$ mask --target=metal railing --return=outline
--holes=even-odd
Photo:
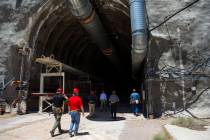
[[[16,78],[14,77],[12,78],[8,81],[7,82],[5,78],[1,79],[0,84],[0,96],[3,96],[3,92],[6,87]]]

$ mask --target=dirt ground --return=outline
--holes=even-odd
[[[131,120],[127,122],[121,134],[119,139],[122,140],[129,140],[127,139],[134,140],[152,140],[154,136],[155,135],[159,133],[163,130],[163,126],[166,124],[169,124],[172,120],[172,118],[167,118],[169,119],[160,119],[142,120]]]
[[[137,117],[130,113],[118,113],[117,121],[111,120],[109,112],[98,112],[97,117],[93,119],[88,119],[90,118],[85,117],[81,117],[81,121],[79,131],[79,136],[73,137],[70,139],[77,140],[126,140],[152,140],[154,135],[162,131],[163,125],[169,123],[170,119],[157,119],[149,120],[145,119],[142,115]],[[29,140],[38,140],[61,139],[66,140],[71,138],[68,133],[61,134],[56,136],[52,138],[49,132],[53,124],[54,120],[54,116],[46,113],[42,114],[35,113],[19,116],[15,116],[6,118],[6,115],[4,118],[0,117],[0,139],[3,140],[24,140],[22,139]],[[70,117],[67,113],[62,116],[62,128],[68,130],[70,122]],[[85,113],[87,117],[88,113]]]
[[[4,115],[0,115],[0,121],[5,119],[12,118],[16,116],[17,116],[17,115],[13,113],[14,114],[6,113],[2,114]]]

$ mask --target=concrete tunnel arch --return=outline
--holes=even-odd
[[[78,20],[72,15],[70,9],[66,4],[64,0],[60,1],[53,0],[49,0],[41,4],[32,18],[32,26],[30,29],[29,43],[29,47],[34,48],[33,58],[40,57],[41,55],[50,56],[52,53],[56,59],[64,63],[80,70],[98,77],[122,89],[122,90],[127,89],[126,94],[130,94],[127,90],[132,87],[137,83],[142,80],[141,78],[133,80],[132,77],[132,71],[131,52],[131,32],[129,12],[129,5],[125,0],[125,5],[123,6],[113,0],[105,3],[100,3],[97,1],[92,1],[92,3],[103,24],[105,28],[108,33],[108,37],[113,44],[116,50],[118,56],[120,60],[123,65],[122,71],[118,72],[104,55],[101,53],[96,44],[94,44],[89,35],[83,28],[80,24]],[[141,75],[143,73],[143,69],[140,72]],[[127,8],[124,6],[127,5]]]

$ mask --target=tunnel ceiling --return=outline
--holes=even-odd
[[[130,47],[131,41],[129,12],[128,3],[117,3],[110,0],[102,3],[99,1],[91,1],[102,22],[106,30],[108,36],[115,48],[118,56],[120,60],[122,67],[121,71],[117,71],[114,67],[109,61],[101,52],[98,47],[94,44],[89,35],[83,28],[76,18],[72,16],[72,15],[68,6],[64,1],[59,1],[53,0],[45,3],[38,11],[34,16],[35,18],[33,27],[31,31],[30,40],[30,44],[35,50],[35,56],[38,57],[42,55],[49,56],[53,54],[56,59],[66,64],[106,80],[115,82],[125,80],[123,81],[127,81],[131,79],[131,60]]]

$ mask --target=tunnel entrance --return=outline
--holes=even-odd
[[[112,90],[116,90],[122,102],[128,104],[130,95],[133,88],[140,90],[141,84],[144,80],[144,69],[143,65],[137,79],[132,79],[131,45],[131,35],[129,11],[129,4],[125,0],[123,5],[112,0],[104,3],[93,0],[92,3],[107,33],[108,37],[114,46],[118,59],[119,57],[121,67],[120,71],[107,59],[87,33],[76,18],[72,15],[69,8],[64,1],[60,1],[52,0],[53,1],[48,1],[39,8],[37,13],[34,15],[34,19],[30,32],[29,46],[34,49],[33,57],[36,58],[43,56],[54,56],[55,59],[65,64],[98,78],[96,79],[90,77],[87,81],[91,81],[91,88],[95,89],[98,95],[103,88],[108,93],[110,94]],[[43,68],[34,63],[32,65],[32,74],[30,78],[35,83],[39,83],[39,74],[42,69]],[[66,73],[67,85],[73,81],[69,88],[77,82],[74,81],[83,81],[80,76],[77,76]],[[37,84],[32,84],[32,90],[38,90]],[[50,89],[51,91],[56,89]]]

